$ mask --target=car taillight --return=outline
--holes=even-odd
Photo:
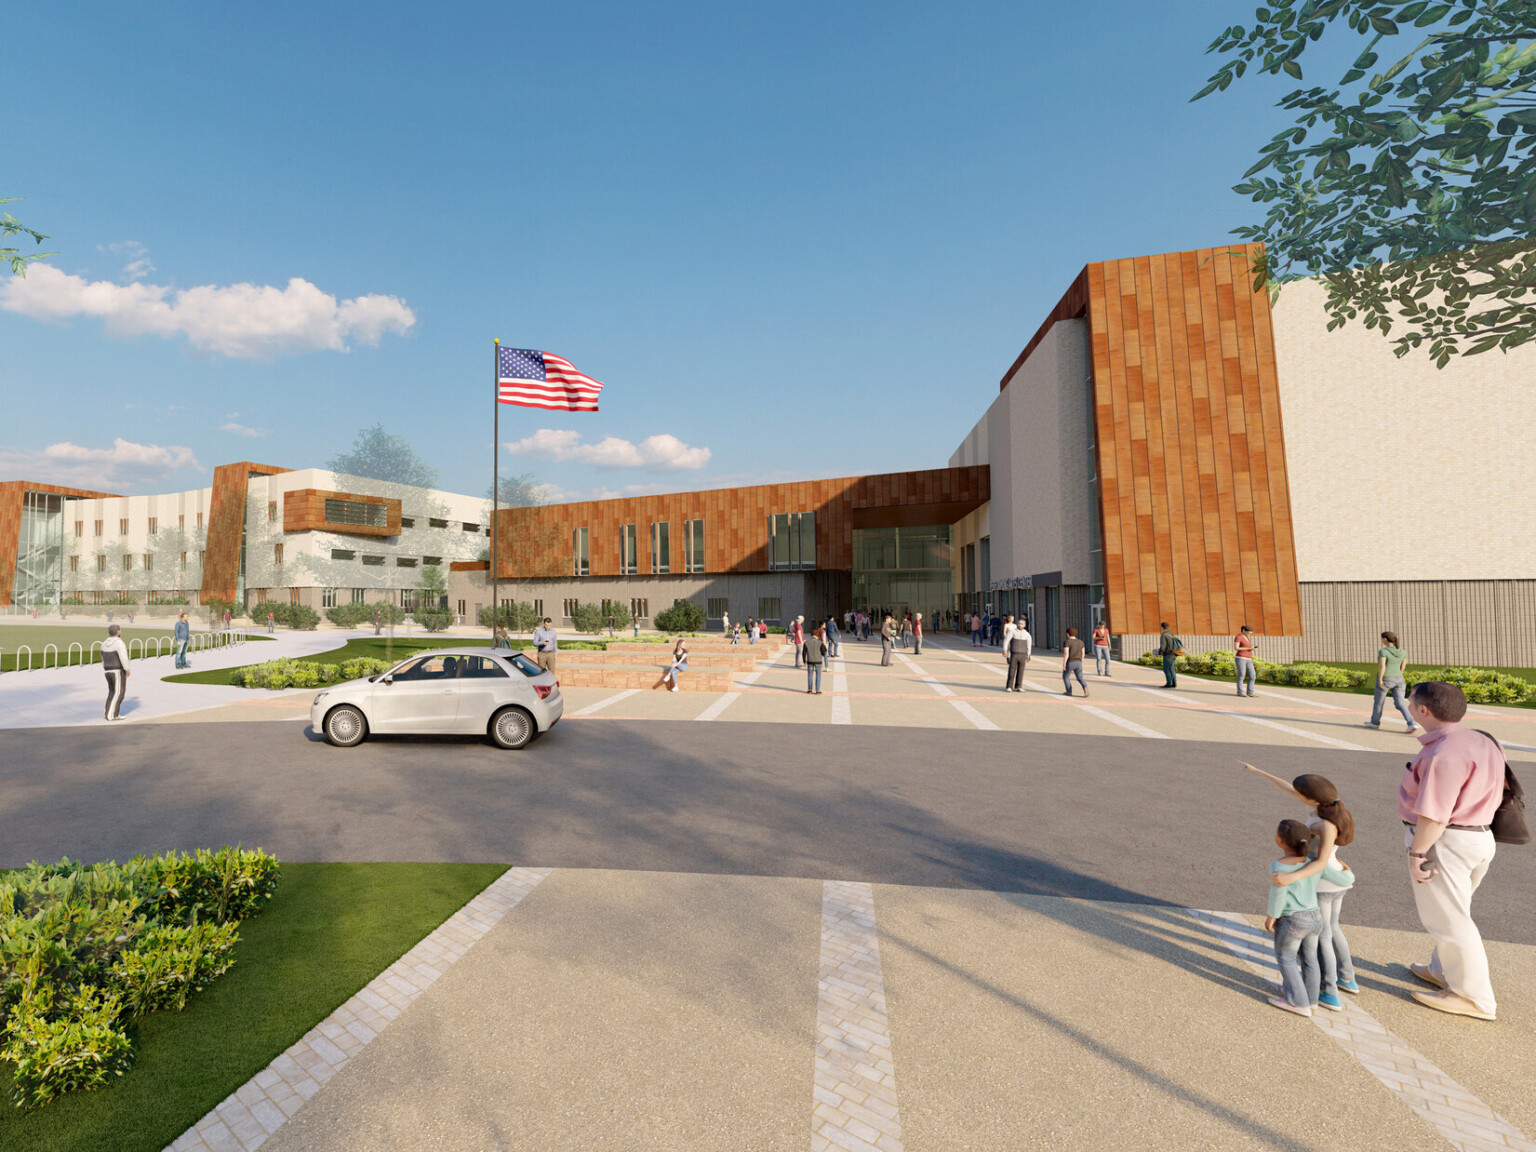
[[[547,699],[558,685],[558,680],[554,685],[534,684],[533,686],[540,700]]]

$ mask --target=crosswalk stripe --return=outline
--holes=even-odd
[[[939,695],[946,698],[951,705],[975,727],[981,730],[995,731],[1000,730],[999,726],[966,701],[954,698],[953,690],[929,674],[903,653],[895,652],[896,657],[911,671],[926,683]]]
[[[640,689],[627,689],[619,692],[587,706],[572,713],[573,716],[587,716],[592,715],[609,706],[639,693]]]
[[[1536,1152],[1535,1143],[1392,1032],[1346,995],[1342,1013],[1315,1007],[1310,1020],[1461,1152],[1482,1152],[1493,1147]],[[1254,955],[1257,939],[1269,939],[1238,915],[1186,908],[1186,912],[1215,935],[1223,945],[1247,963],[1252,971],[1278,984],[1279,972],[1272,955],[1264,957]]]
[[[833,694],[831,720],[833,724],[852,724],[851,707],[846,668],[840,656],[833,665],[833,674],[831,680],[831,686]]]
[[[1127,687],[1159,697],[1171,706],[1185,710],[1233,717],[1320,743],[1347,750],[1362,751],[1373,751],[1366,747],[1319,733],[1312,732],[1241,712],[1225,709],[1204,707],[1198,704],[1182,704],[1169,699],[1165,694],[1167,690],[1133,685]]]

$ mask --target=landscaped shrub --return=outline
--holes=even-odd
[[[22,1107],[39,1107],[67,1092],[98,1087],[123,1074],[133,1059],[128,1031],[134,1020],[162,1007],[183,1008],[188,998],[230,968],[239,921],[259,911],[276,888],[279,863],[265,852],[226,848],[217,852],[203,851],[87,866],[66,859],[55,865],[32,864],[0,881],[0,1059],[13,1068],[13,1100]]]
[[[314,688],[379,674],[394,666],[397,662],[368,657],[355,657],[339,665],[283,658],[231,670],[228,681],[234,686],[275,690]]]
[[[298,630],[315,630],[319,622],[319,614],[307,605],[273,601],[265,601],[257,604],[250,609],[251,620],[259,626],[266,624],[266,618],[269,613],[273,616],[276,624]]]
[[[532,603],[524,601],[515,601],[497,608],[497,625],[514,633],[530,632],[537,628],[542,621],[542,616],[536,613]],[[490,629],[492,622],[492,609],[488,606],[479,609],[477,620],[480,627]]]
[[[415,622],[429,632],[442,632],[452,625],[455,619],[455,615],[449,608],[433,607],[418,607],[412,611],[411,615]]]
[[[1255,659],[1255,673],[1258,681],[1277,685],[1347,689],[1361,687],[1366,681],[1366,675],[1360,672],[1309,662],[1283,665]],[[1236,678],[1235,657],[1229,650],[1176,657],[1175,665],[1178,671],[1194,674]],[[1154,653],[1146,653],[1135,662],[1150,667],[1161,667],[1161,657]]]
[[[399,606],[384,602],[341,604],[326,611],[326,617],[335,625],[346,628],[362,628],[374,625],[376,617],[382,625],[398,625],[404,623],[405,613]]]
[[[1410,687],[1424,681],[1442,681],[1460,686],[1470,703],[1494,704],[1512,704],[1536,701],[1536,685],[1519,677],[1489,669],[1466,667],[1413,668],[1411,665],[1404,679]]]
[[[577,606],[572,617],[573,624],[577,631],[589,634],[595,634],[601,631],[606,625],[606,616],[602,613],[600,605],[594,602],[583,602]]]
[[[701,631],[705,622],[705,610],[691,601],[683,600],[656,613],[652,621],[658,630],[669,633],[691,633]]]

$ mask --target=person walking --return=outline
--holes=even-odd
[[[174,667],[179,668],[190,668],[190,663],[187,656],[191,638],[190,628],[185,611],[180,611],[173,632],[173,640],[175,655]]]
[[[1174,690],[1177,686],[1176,668],[1175,664],[1177,655],[1183,650],[1179,639],[1171,632],[1167,622],[1160,622],[1160,628],[1162,629],[1157,650],[1162,659],[1162,665],[1165,677],[1165,684],[1161,687]]]
[[[979,646],[981,641],[981,634],[982,622],[980,616],[973,611],[970,618],[970,626],[972,643],[973,647]]]
[[[1093,630],[1092,637],[1096,667],[1096,675],[1107,678],[1111,678],[1110,667],[1110,634],[1106,623],[1100,621]]]
[[[1244,688],[1245,680],[1247,684],[1246,696],[1255,697],[1256,671],[1254,656],[1255,646],[1253,632],[1250,626],[1243,624],[1234,639],[1234,649],[1236,673],[1236,695],[1245,696]]]
[[[1063,648],[1062,676],[1065,696],[1073,696],[1070,677],[1075,676],[1085,698],[1089,695],[1083,673],[1083,661],[1085,654],[1085,645],[1077,635],[1076,627],[1068,627],[1066,631],[1066,637]]]
[[[1468,705],[1460,686],[1427,680],[1414,686],[1408,704],[1422,729],[1420,754],[1405,768],[1398,792],[1398,814],[1404,825],[1412,890],[1420,921],[1434,941],[1428,964],[1409,964],[1410,972],[1435,990],[1411,993],[1420,1004],[1443,1012],[1493,1021],[1497,1007],[1486,951],[1472,915],[1471,901],[1494,860],[1496,846],[1490,826],[1505,794],[1506,762],[1502,747],[1489,735],[1460,726]]]
[[[922,627],[923,613],[919,612],[914,615],[912,632],[914,647],[914,655],[921,655],[922,651],[923,630]]]
[[[552,672],[556,670],[558,647],[558,636],[552,625],[552,618],[545,616],[540,627],[534,631],[532,638],[536,649],[536,662],[540,668]]]
[[[1010,634],[1006,650],[1008,658],[1008,670],[1005,682],[1005,691],[1021,692],[1024,673],[1032,652],[1032,636],[1020,622]]]
[[[884,619],[880,632],[882,648],[881,666],[890,666],[893,647],[896,631],[894,620],[888,614]]]
[[[796,616],[790,628],[788,639],[795,649],[795,669],[801,669],[803,660],[803,648],[805,635],[803,625],[804,616]]]
[[[270,610],[268,611],[266,619],[268,634],[275,634],[275,614]]]
[[[911,616],[909,612],[904,612],[900,625],[900,643],[902,648],[906,649],[910,647],[911,628]]]
[[[818,626],[804,641],[804,658],[807,675],[807,694],[821,694],[821,679],[823,665],[826,659],[827,647],[823,634],[824,629]]]
[[[1405,687],[1406,653],[1399,645],[1396,633],[1385,631],[1380,634],[1383,645],[1378,651],[1378,666],[1372,716],[1365,726],[1379,729],[1386,696],[1390,692],[1395,706],[1406,722],[1406,733],[1411,734],[1415,733],[1416,725],[1413,715],[1405,704],[1404,695]]]
[[[115,623],[108,625],[108,638],[101,646],[102,663],[107,683],[107,694],[104,715],[104,720],[113,721],[120,719],[119,712],[125,697],[129,670],[129,651],[120,636],[121,626]]]
[[[757,631],[755,618],[749,615],[747,623],[747,629],[749,646],[755,646],[757,638]]]
[[[840,658],[841,633],[838,628],[835,613],[829,615],[826,625],[826,633],[830,648],[830,658]]]

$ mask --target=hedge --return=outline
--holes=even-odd
[[[689,633],[698,632],[703,629],[706,617],[704,609],[691,601],[681,600],[671,606],[656,613],[652,622],[658,630],[668,633]]]
[[[269,613],[273,616],[276,624],[298,630],[316,630],[320,617],[314,609],[306,605],[274,601],[264,601],[249,608],[249,615],[255,625],[264,626]]]
[[[542,622],[542,616],[535,612],[533,605],[526,601],[516,601],[499,607],[496,611],[496,622],[499,627],[507,629],[514,633],[531,632]],[[478,615],[478,623],[481,628],[490,629],[492,625],[492,610],[490,606],[480,608]]]
[[[285,658],[234,669],[229,673],[229,681],[232,686],[274,690],[314,688],[380,674],[395,666],[399,662],[367,657],[356,657],[338,665]]]
[[[275,891],[280,871],[278,860],[263,852],[227,847],[217,852],[178,853],[89,866],[65,859],[56,865],[31,864],[0,882],[0,1060],[12,1066],[12,1101],[22,1108],[38,1108],[68,1092],[99,1088],[124,1074],[134,1060],[131,1032],[134,1022],[153,1011],[184,1007],[188,999],[232,967],[238,922],[259,912]]]
[[[424,607],[415,608],[411,613],[412,619],[427,631],[435,633],[445,631],[456,619],[455,615],[450,609],[442,607]]]
[[[393,604],[385,602],[360,602],[339,605],[326,610],[326,617],[332,623],[343,628],[361,628],[374,625],[376,617],[382,625],[398,625],[403,623],[406,615],[403,609]]]
[[[1364,673],[1313,663],[1277,664],[1255,659],[1255,678],[1261,682],[1289,686],[1351,689],[1363,686],[1367,680]],[[1235,656],[1230,652],[1217,651],[1209,653],[1184,655],[1176,658],[1175,667],[1179,672],[1236,678]],[[1161,667],[1162,659],[1155,653],[1145,653],[1136,663],[1151,667]]]

